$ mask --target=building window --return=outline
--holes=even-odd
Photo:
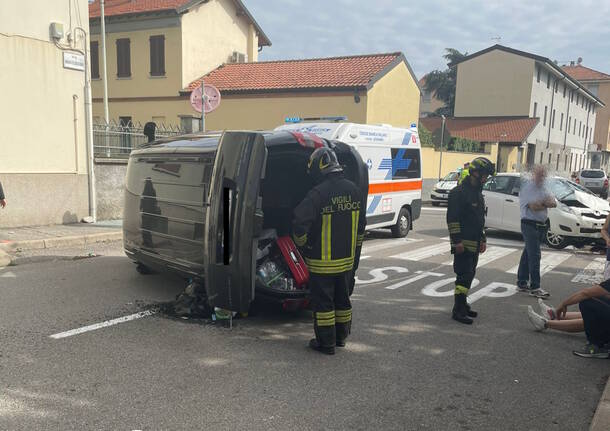
[[[579,124],[579,131],[578,136],[581,137],[582,135],[582,121],[580,121]]]
[[[547,74],[547,89],[551,88],[550,87],[551,79],[551,74],[549,71]]]
[[[540,66],[538,66],[536,67],[537,73],[537,80],[538,84],[540,82],[541,70]]]
[[[569,132],[571,127],[571,117],[568,118],[567,132]]]
[[[555,81],[554,86],[554,90],[556,94],[558,91],[559,85],[558,81]]]
[[[563,84],[563,98],[567,97],[566,96],[567,86],[566,84]]]
[[[570,153],[570,160],[569,164],[570,166],[570,170],[573,170],[573,153]]]
[[[577,98],[576,105],[580,104],[580,96],[578,93]]]
[[[573,130],[572,134],[573,133],[575,136],[576,134],[576,128],[577,122],[575,118]]]
[[[585,127],[585,132],[584,130],[585,136],[585,143],[588,137],[589,129],[588,127]]]
[[[554,128],[555,120],[556,111],[554,108],[552,112],[551,123],[551,128]]]
[[[130,39],[126,38],[122,39],[116,39],[117,55],[117,77],[122,78],[129,77],[131,76],[130,59]]]
[[[564,163],[564,169],[562,170],[566,171],[567,170],[568,156],[566,153]]]
[[[165,76],[165,56],[164,47],[165,37],[162,35],[158,35],[156,36],[151,36],[149,40],[150,42],[150,76]]]
[[[543,158],[543,152],[541,152],[540,155],[540,159],[539,163],[542,164]]]
[[[548,156],[548,163],[550,166],[552,159],[552,153],[549,153]]]
[[[556,161],[556,170],[559,170],[559,164],[560,158],[560,154],[557,154]]]
[[[571,91],[570,94],[570,102],[573,102],[574,98],[573,95],[574,97],[574,91]]]
[[[534,103],[533,114],[533,118],[536,118],[537,114],[537,102]]]
[[[547,106],[545,106],[543,121],[543,126],[546,126],[547,116]]]
[[[560,122],[560,131],[562,131],[563,127],[564,115],[562,112]]]
[[[90,55],[91,75],[92,79],[100,79],[99,70],[99,55],[98,42],[93,40],[90,44]]]

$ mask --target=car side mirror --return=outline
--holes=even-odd
[[[513,196],[519,196],[519,190],[513,190],[512,193]]]

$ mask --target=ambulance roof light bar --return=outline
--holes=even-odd
[[[323,116],[319,117],[308,117],[304,118],[298,117],[285,117],[285,123],[297,123],[314,121],[318,121],[339,122],[346,121],[348,120],[347,116]]]

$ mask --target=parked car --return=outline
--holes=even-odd
[[[453,171],[448,174],[440,181],[435,184],[434,188],[431,193],[431,201],[433,206],[438,206],[442,203],[448,203],[448,196],[450,191],[457,186],[460,173],[459,171]]]
[[[610,205],[607,201],[596,196],[588,190],[575,183],[560,177],[549,177],[546,184],[558,201],[558,206],[548,210],[549,228],[546,237],[546,242],[551,248],[562,249],[569,245],[581,246],[602,242],[600,233],[606,217],[610,211]],[[486,227],[511,232],[520,232],[520,207],[519,203],[520,175],[516,173],[502,173],[490,178],[483,188],[487,210]]]
[[[586,169],[580,171],[577,178],[577,182],[582,186],[585,187],[594,193],[598,195],[604,199],[608,199],[608,192],[609,184],[608,177],[604,171],[600,169]]]

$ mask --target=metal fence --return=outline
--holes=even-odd
[[[140,122],[134,123],[130,122],[126,124],[118,123],[112,121],[109,123],[93,123],[93,135],[94,155],[98,158],[128,158],[132,150],[137,148],[148,142],[148,138],[144,134],[144,127]],[[155,133],[156,138],[168,137],[185,133],[180,127],[170,125],[158,124]]]

